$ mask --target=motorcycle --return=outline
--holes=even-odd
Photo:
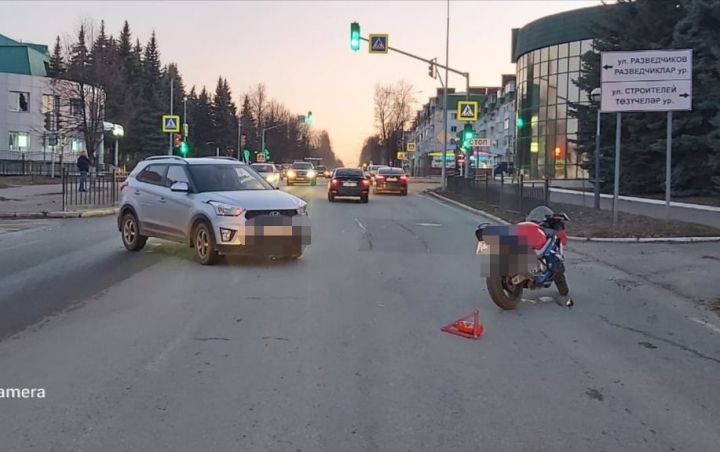
[[[573,304],[572,299],[568,297],[569,289],[565,275],[564,250],[568,240],[565,223],[571,221],[565,213],[556,213],[544,205],[530,211],[525,221],[513,226],[493,226],[486,223],[480,224],[475,232],[478,242],[476,254],[487,256],[490,260],[486,281],[488,291],[494,303],[503,310],[514,310],[522,299],[523,289],[532,289],[549,288],[554,282],[561,296],[567,297],[564,304],[569,307]]]

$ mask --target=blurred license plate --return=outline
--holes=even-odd
[[[388,181],[392,182],[397,181],[397,178],[395,177],[389,177],[391,178],[387,178],[387,182]]]
[[[343,182],[343,186],[348,187],[356,187],[357,185],[357,183],[355,182]]]
[[[476,255],[479,255],[488,254],[489,250],[489,246],[483,241],[479,241],[476,250]]]

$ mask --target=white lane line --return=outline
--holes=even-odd
[[[367,233],[367,228],[362,224],[358,218],[354,218],[354,220],[359,227],[363,230],[363,232]]]
[[[432,227],[441,227],[442,225],[443,224],[435,223],[416,223],[417,226]]]
[[[720,334],[720,327],[718,327],[704,320],[698,318],[692,317],[690,320],[703,326],[718,334]]]

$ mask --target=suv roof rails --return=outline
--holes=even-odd
[[[204,158],[221,159],[228,160],[239,161],[237,158],[229,156],[209,156]]]
[[[145,160],[152,160],[171,159],[184,161],[186,160],[181,157],[172,155],[160,155],[156,156],[151,156],[144,159]]]

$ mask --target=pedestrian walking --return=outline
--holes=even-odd
[[[87,177],[90,167],[90,161],[86,151],[82,151],[80,155],[77,160],[77,166],[80,173],[80,177],[79,192],[87,192],[86,185]]]

